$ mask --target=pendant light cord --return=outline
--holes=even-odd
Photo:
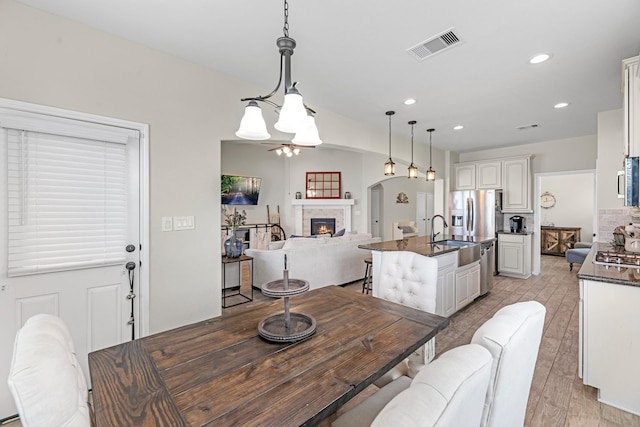
[[[289,37],[289,32],[288,13],[288,1],[286,0],[284,2],[284,20],[283,33],[285,37]]]

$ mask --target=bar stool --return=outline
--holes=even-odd
[[[372,259],[371,257],[364,259],[365,265],[365,273],[363,281],[362,289],[362,293],[370,294],[369,293],[369,291],[372,291]]]

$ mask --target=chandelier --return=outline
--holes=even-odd
[[[278,114],[278,121],[273,125],[278,131],[296,134],[291,143],[298,145],[314,146],[321,144],[314,116],[315,112],[304,104],[302,96],[296,87],[297,82],[291,82],[291,57],[296,46],[295,40],[289,36],[288,11],[288,1],[284,0],[284,17],[283,36],[278,38],[276,42],[280,53],[280,72],[278,81],[274,90],[268,95],[245,98],[241,98],[242,103],[248,101],[245,112],[236,135],[240,138],[254,140],[265,140],[271,137],[267,130],[259,103],[264,103],[273,107]],[[268,99],[279,91],[284,77],[284,101],[282,106]]]

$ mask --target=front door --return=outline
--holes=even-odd
[[[0,233],[0,419],[18,413],[6,384],[12,353],[15,334],[28,318],[39,313],[48,313],[60,316],[70,329],[80,362],[89,380],[87,358],[89,352],[124,342],[139,334],[142,325],[135,321],[139,313],[140,217],[139,131],[102,125],[71,119],[0,108],[0,209],[3,213]],[[95,167],[82,166],[90,176],[85,181],[88,187],[79,189],[80,196],[65,183],[60,184],[59,196],[40,195],[40,190],[19,197],[15,208],[15,169],[29,169],[30,141],[38,137],[39,150],[54,145],[56,141],[73,146],[74,153],[85,151],[89,154],[79,156],[96,158]],[[77,252],[79,245],[88,245],[85,253],[96,250],[90,245],[103,245],[97,251],[111,254],[100,266],[93,260],[74,261],[75,255],[68,255],[64,262],[41,265],[42,249],[36,248],[36,261],[24,261],[16,254],[15,245],[29,246],[29,242],[20,242],[20,233],[10,233],[17,226],[30,226],[32,211],[41,211],[35,221],[44,232],[38,232],[38,239],[51,228],[63,228],[68,235],[67,241],[50,246],[66,245]],[[102,173],[101,164],[111,163],[116,156],[118,164],[115,179],[110,171],[96,186],[89,182]],[[56,154],[39,154],[47,161],[63,163],[64,173],[75,168]],[[86,224],[98,230],[95,235],[83,229],[77,238],[72,234]],[[45,186],[51,187],[66,179],[46,178]],[[106,214],[100,212],[99,204],[110,206],[121,204],[121,208],[105,210]],[[21,181],[20,188],[30,186],[33,179],[29,176]],[[73,187],[84,187],[83,179],[77,180]],[[63,249],[50,257],[66,256]],[[16,221],[16,209],[25,215]],[[48,223],[50,217],[57,217],[58,223]],[[24,149],[25,154],[15,155],[15,146],[19,151]],[[103,148],[102,153],[95,149],[100,143]],[[42,209],[41,204],[47,204],[50,208]],[[22,267],[32,262],[34,267]],[[111,232],[112,226],[120,231]],[[112,147],[118,154],[112,155]]]

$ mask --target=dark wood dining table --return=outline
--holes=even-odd
[[[450,323],[448,319],[337,286],[328,286],[290,298],[291,311],[315,317],[317,325],[316,333],[302,341],[291,343],[272,343],[258,335],[258,323],[263,319],[283,311],[283,301],[279,299],[249,303],[221,316],[156,334],[90,353],[89,364],[93,393],[93,402],[97,426],[283,426],[316,425],[433,337]]]

